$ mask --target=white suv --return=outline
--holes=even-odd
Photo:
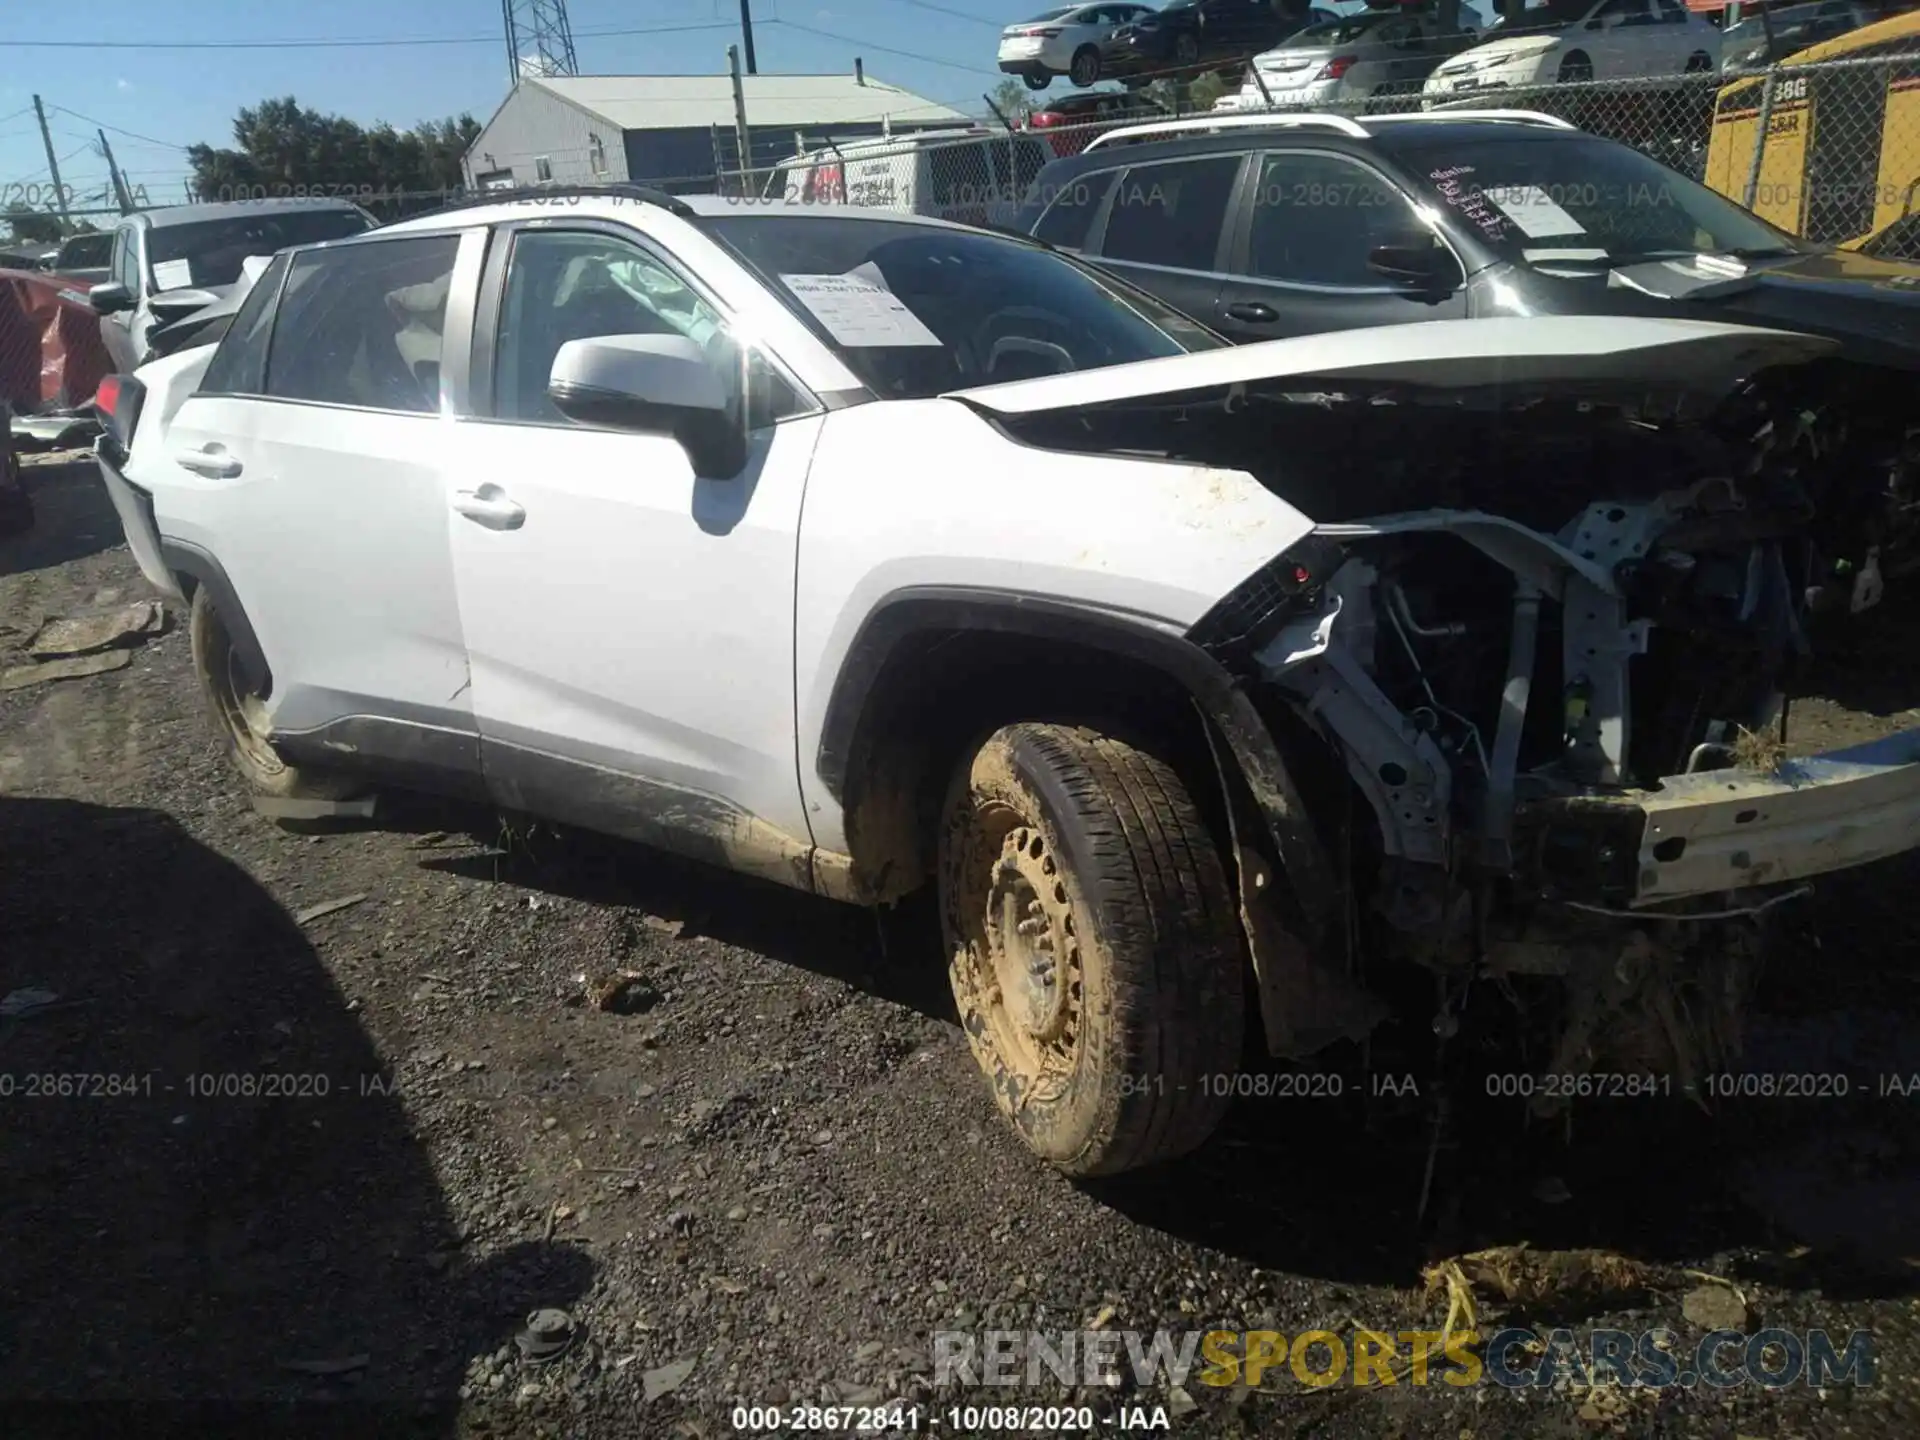
[[[1501,319],[1409,325],[1231,348],[1140,292],[1034,243],[898,214],[614,191],[482,203],[276,257],[221,340],[105,384],[101,469],[144,573],[189,606],[192,653],[240,773],[274,796],[345,797],[372,779],[447,791],[656,844],[835,899],[881,905],[935,884],[960,1017],[997,1102],[1033,1150],[1071,1174],[1113,1173],[1199,1145],[1233,1096],[1245,1015],[1288,1058],[1365,1034],[1403,993],[1421,1029],[1464,1014],[1465,993],[1572,996],[1581,1003],[1482,1007],[1469,1018],[1553,1017],[1552,1071],[1685,1068],[1724,1053],[1750,915],[1805,877],[1911,847],[1920,833],[1915,735],[1763,774],[1742,734],[1772,733],[1798,632],[1799,470],[1723,469],[1703,417],[1743,378],[1828,352],[1822,339],[1668,319]]]

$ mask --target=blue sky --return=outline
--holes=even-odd
[[[243,106],[291,93],[304,105],[369,123],[384,120],[402,127],[467,111],[484,123],[509,88],[500,0],[334,0],[328,5],[259,4],[259,0],[96,0],[72,13],[18,0],[0,12],[0,206],[34,197],[21,189],[49,182],[45,155],[30,107],[36,90],[45,102],[63,183],[82,194],[105,193],[107,171],[93,132],[103,125],[122,171],[155,202],[182,199],[189,143],[231,144],[232,116]],[[754,0],[756,50],[761,73],[848,72],[859,54],[870,74],[935,100],[981,114],[979,96],[1002,79],[994,66],[999,27],[1048,8],[1048,0]],[[571,0],[569,8],[582,73],[723,73],[726,46],[739,38],[737,0]],[[236,42],[292,40],[386,42],[281,48],[233,48]],[[169,43],[225,48],[159,48]]]
[[[305,105],[368,123],[383,120],[403,126],[468,110],[484,123],[508,88],[500,0],[417,0],[409,5],[356,0],[301,6],[244,0],[94,0],[70,15],[48,5],[11,4],[0,15],[0,205],[21,199],[19,184],[46,184],[48,167],[30,106],[36,90],[46,104],[63,182],[84,192],[104,190],[107,173],[92,132],[101,123],[122,169],[155,200],[182,198],[188,143],[231,144],[231,119],[240,107],[290,93]],[[755,42],[761,73],[849,71],[857,53],[871,75],[977,113],[980,93],[999,81],[994,62],[999,27],[1048,7],[1040,0],[755,0]],[[583,73],[722,73],[726,46],[738,40],[738,0],[571,0],[569,11]],[[159,49],[162,42],[449,39],[475,42],[270,49]],[[84,37],[108,38],[130,48],[89,48]]]

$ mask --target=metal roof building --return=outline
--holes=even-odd
[[[709,189],[717,172],[739,168],[732,77],[721,75],[529,77],[518,82],[468,151],[464,164],[469,186],[532,185],[546,180],[590,183],[647,182],[682,190]],[[766,167],[794,152],[798,135],[814,141],[968,125],[969,116],[866,75],[858,66],[852,75],[756,74],[741,79],[753,164]]]

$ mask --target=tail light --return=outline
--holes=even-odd
[[[111,448],[111,458],[123,461],[130,451],[131,440],[141,412],[146,392],[143,383],[128,374],[110,374],[102,380],[91,403],[103,426],[103,441]]]
[[[1064,31],[1059,27],[1050,27],[1030,33],[1040,38],[1057,38]]]
[[[1322,80],[1340,80],[1358,61],[1358,56],[1335,56],[1322,69],[1315,79]]]
[[[1031,115],[1029,122],[1033,128],[1048,128],[1058,126],[1066,123],[1066,117],[1057,112],[1047,111],[1040,111]]]

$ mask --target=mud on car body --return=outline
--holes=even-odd
[[[1375,1027],[1403,978],[1437,972],[1448,1006],[1478,976],[1547,988],[1562,1072],[1625,1057],[1685,1074],[1733,1046],[1749,919],[1813,875],[1914,845],[1920,793],[1913,739],[1769,770],[1751,737],[1776,735],[1803,645],[1806,492],[1792,467],[1750,467],[1721,407],[1748,380],[1817,361],[1831,340],[1711,322],[1578,317],[1440,322],[1234,347],[1120,281],[1032,243],[897,214],[609,192],[488,202],[275,258],[222,339],[103,386],[101,469],[144,573],[191,602],[194,657],[236,765],[257,791],[325,803],[377,780],[449,791],[662,846],[839,900],[881,906],[934,887],[960,1020],[1002,1110],[1038,1155],[1080,1176],[1159,1162],[1201,1144],[1224,1110],[1249,1024],[1277,1055],[1302,1056]]]

